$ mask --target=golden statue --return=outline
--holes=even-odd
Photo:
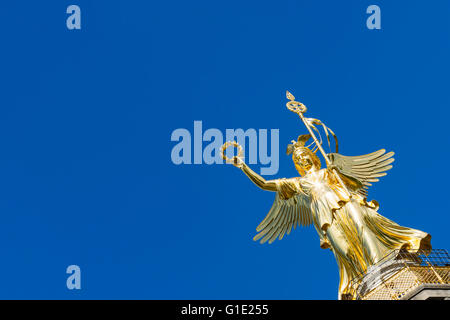
[[[338,153],[338,145],[336,135],[318,119],[306,118],[302,115],[307,110],[303,104],[296,101],[293,95],[287,91],[288,109],[298,114],[308,130],[310,134],[301,135],[287,147],[287,155],[292,154],[292,159],[300,177],[266,180],[249,168],[242,159],[242,148],[235,142],[226,142],[222,148],[222,156],[228,162],[239,168],[259,187],[264,190],[276,192],[275,200],[269,212],[256,229],[258,233],[253,239],[262,243],[275,241],[282,238],[298,225],[314,225],[320,238],[320,248],[329,249],[334,253],[340,272],[339,299],[351,299],[350,283],[353,278],[367,271],[369,267],[375,264],[388,254],[401,249],[409,251],[422,250],[431,250],[430,235],[421,231],[401,226],[377,213],[379,205],[375,200],[367,202],[367,190],[372,182],[377,182],[379,177],[386,175],[386,171],[392,168],[393,152],[386,153],[384,149],[366,155],[356,156],[344,156]],[[321,125],[325,132],[330,146],[329,132],[335,138],[337,152],[326,154],[322,146],[322,139],[316,125]],[[225,149],[231,146],[239,147],[239,155],[229,159],[225,154]],[[324,158],[327,168],[321,170],[321,161],[316,154],[319,149]],[[304,145],[312,137],[314,141],[308,146]],[[315,136],[313,130],[319,133],[320,141]],[[308,147],[315,143],[313,150]]]

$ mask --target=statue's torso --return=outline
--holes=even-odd
[[[314,223],[316,224],[316,228],[323,231],[327,225],[333,224],[332,211],[339,208],[338,200],[341,200],[338,194],[335,187],[330,186],[329,173],[326,168],[317,171],[309,173],[303,177],[299,178],[299,186],[304,193],[308,195],[311,201],[311,212],[314,217]]]

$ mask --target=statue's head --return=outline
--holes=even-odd
[[[321,169],[321,164],[320,160],[316,154],[311,150],[305,146],[306,141],[311,137],[308,133],[307,135],[299,135],[297,142],[292,140],[292,144],[289,144],[287,150],[287,155],[292,154],[292,159],[298,172],[303,176],[307,173],[311,171],[315,171]]]

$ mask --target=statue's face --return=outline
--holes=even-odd
[[[302,167],[303,170],[308,171],[314,166],[314,164],[312,160],[310,155],[306,152],[299,152],[299,154],[296,162],[297,162],[300,167]]]
[[[297,169],[301,169],[303,170],[298,170],[301,174],[305,174],[301,171],[307,172],[311,170],[314,166],[314,163],[309,153],[303,150],[300,150],[294,154],[294,162]]]

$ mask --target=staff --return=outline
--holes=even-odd
[[[331,163],[331,162],[322,147],[321,143],[317,139],[314,133],[309,124],[303,115],[307,110],[306,106],[299,102],[295,101],[295,97],[288,91],[286,91],[286,96],[290,101],[286,105],[289,110],[299,115],[302,121],[308,130],[310,134],[324,158],[328,167]],[[337,172],[335,168],[332,168],[332,171],[339,182],[343,188],[346,192],[349,198],[353,197]]]

